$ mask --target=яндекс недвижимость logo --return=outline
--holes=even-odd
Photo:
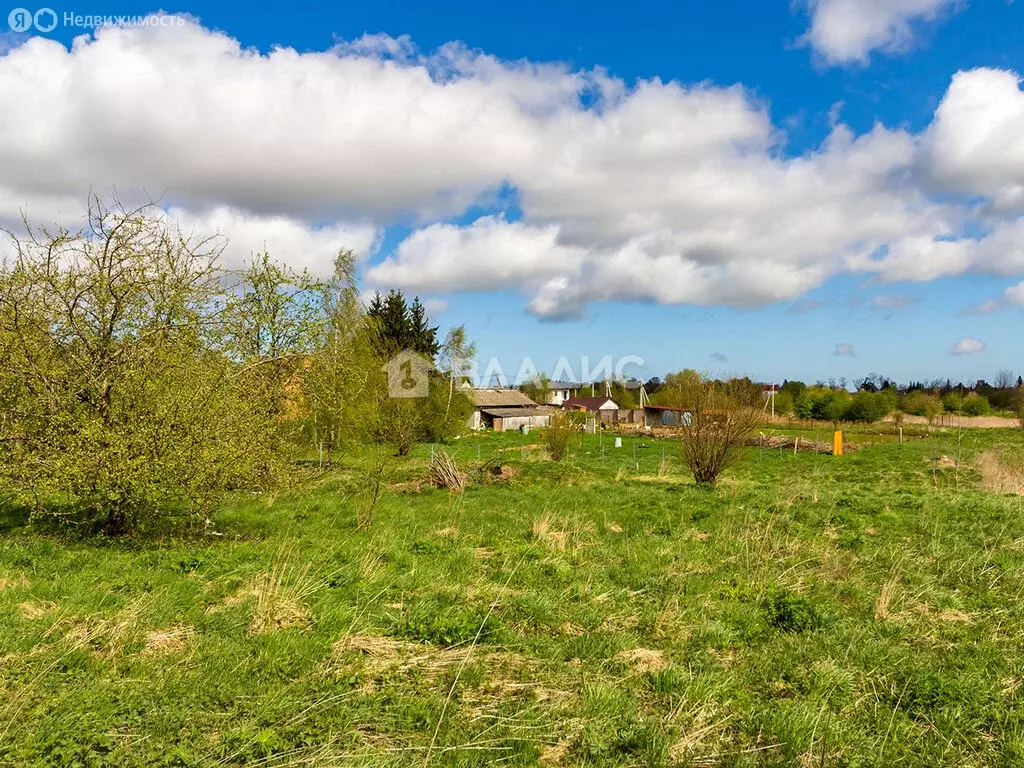
[[[8,23],[11,30],[18,33],[30,32],[33,27],[40,32],[47,33],[56,28],[58,21],[56,12],[49,8],[42,8],[34,12],[24,8],[16,8],[8,14]]]

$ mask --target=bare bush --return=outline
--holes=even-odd
[[[736,461],[742,448],[761,422],[762,416],[757,395],[746,380],[713,381],[695,375],[686,383],[683,395],[691,412],[683,421],[683,458],[698,484],[713,485],[725,469]]]

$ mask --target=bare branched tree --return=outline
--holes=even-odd
[[[687,409],[682,418],[683,443],[682,448],[683,458],[698,484],[713,485],[723,472],[739,458],[741,449],[763,419],[758,395],[747,380],[714,381],[695,375],[679,382],[680,407]]]

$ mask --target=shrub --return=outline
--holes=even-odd
[[[970,393],[964,400],[962,406],[963,413],[972,416],[983,416],[988,415],[991,411],[990,401],[985,397],[977,393]]]
[[[960,413],[963,409],[965,398],[958,392],[950,392],[942,397],[942,406],[946,413]]]
[[[541,435],[550,457],[555,461],[561,461],[574,435],[581,434],[582,426],[579,416],[586,418],[586,414],[569,412],[561,412],[553,414],[549,423]]]
[[[32,503],[34,515],[74,524],[80,531],[119,534],[184,514],[205,520],[212,501],[219,492],[241,487],[263,487],[273,475],[279,443],[281,389],[276,387],[290,371],[292,347],[282,340],[273,348],[273,359],[246,355],[245,339],[283,338],[250,298],[277,294],[276,317],[289,324],[290,339],[300,339],[306,326],[301,311],[288,302],[304,288],[262,262],[259,283],[247,269],[237,290],[225,286],[229,275],[218,266],[218,242],[191,238],[147,210],[109,209],[94,201],[85,232],[27,228],[25,239],[12,239],[13,256],[0,264],[0,345],[5,363],[0,370],[0,409],[7,415],[0,423],[0,490],[21,494]]]
[[[874,392],[861,391],[856,394],[845,410],[843,420],[858,422],[876,422],[886,417],[892,410],[895,404],[894,399],[886,392]]]
[[[783,632],[796,633],[818,629],[825,625],[827,619],[812,602],[801,596],[780,589],[770,595],[762,601],[761,608],[767,623],[771,626]]]
[[[762,412],[759,397],[743,380],[711,381],[697,377],[689,382],[683,395],[692,410],[688,424],[684,419],[682,452],[684,461],[698,484],[713,485],[724,470],[737,460],[741,448],[761,422]]]

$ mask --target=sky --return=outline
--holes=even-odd
[[[88,194],[114,192],[128,202],[151,198],[186,231],[223,235],[225,261],[235,266],[265,247],[278,260],[325,276],[339,247],[359,254],[363,291],[399,289],[422,298],[442,330],[462,323],[477,342],[480,372],[505,382],[530,369],[552,374],[563,357],[576,379],[608,358],[625,374],[645,379],[685,368],[768,381],[849,379],[875,372],[899,380],[993,378],[1001,368],[1024,373],[1024,2],[1001,0],[811,0],[615,3],[378,2],[324,4],[194,3],[156,7],[130,1],[23,7],[0,13],[0,227],[17,230],[23,213],[35,224],[80,222]]]

